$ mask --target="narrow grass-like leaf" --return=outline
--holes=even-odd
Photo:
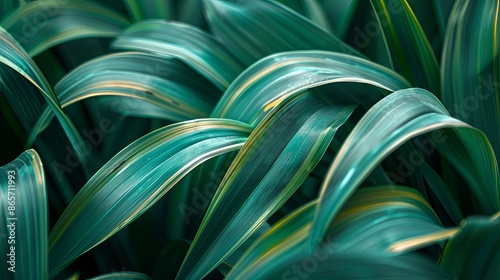
[[[79,67],[68,74],[56,85],[54,89],[63,108],[90,97],[111,95],[115,96],[130,97],[148,102],[162,110],[152,111],[158,116],[175,122],[204,117],[208,117],[221,93],[208,82],[203,82],[199,75],[181,62],[173,58],[160,58],[153,55],[141,53],[118,53],[93,60]],[[39,133],[49,124],[53,114],[47,107],[30,134],[27,145],[31,145]],[[117,99],[115,105],[111,104],[111,109],[117,112],[128,106]],[[129,108],[140,107],[139,103],[137,106],[129,106]]]
[[[72,122],[62,110],[55,94],[35,63],[33,61],[18,44],[4,29],[0,27],[0,81],[6,86],[7,90],[3,90],[4,94],[23,125],[26,131],[30,131],[35,123],[38,115],[41,111],[42,102],[39,96],[40,93],[55,115],[65,132],[83,168],[84,172],[88,173],[87,165],[89,161],[87,150],[81,137]],[[9,76],[9,80],[4,78]]]
[[[423,164],[421,168],[422,168],[422,172],[425,179],[432,192],[433,192],[442,204],[448,214],[457,225],[460,223],[463,218],[462,213],[454,195],[450,189],[439,175],[430,167],[426,164]]]
[[[406,0],[371,0],[372,5],[376,13],[380,28],[383,30],[390,53],[396,70],[404,76],[412,85],[427,89],[434,93],[439,97],[440,87],[440,74],[438,64],[432,48],[423,30]]]
[[[154,0],[150,1],[136,0],[123,0],[124,5],[132,16],[135,21],[140,21],[146,19],[152,18],[165,19],[172,19],[175,14],[175,8],[176,0]]]
[[[491,142],[496,155],[500,155],[500,134],[498,129],[500,125],[500,83],[499,68],[500,58],[498,54],[500,39],[500,30],[499,15],[500,3],[495,0],[481,0],[473,1],[457,0],[451,13],[443,50],[442,63],[442,74],[443,102],[453,116],[466,122],[483,131]]]
[[[315,200],[301,207],[278,222],[251,246],[229,274],[227,279],[259,279],[269,277],[273,271],[288,264],[290,269],[294,260],[301,259],[305,262],[313,261],[317,264],[326,261],[330,256],[335,255],[341,259],[343,255],[352,255],[355,251],[359,255],[369,254],[384,258],[389,254],[382,254],[395,242],[400,242],[409,238],[426,237],[427,245],[437,241],[429,237],[448,232],[439,226],[439,222],[432,209],[422,196],[416,191],[407,187],[395,186],[377,186],[359,190],[352,198],[336,219],[330,226],[329,234],[324,243],[312,254],[306,254],[307,237],[316,209],[317,201]],[[422,241],[419,246],[426,245]],[[311,273],[309,269],[301,269]]]
[[[295,11],[301,14],[309,19],[320,27],[329,32],[331,32],[331,25],[326,12],[318,0],[280,0],[278,1],[286,5]]]
[[[460,232],[447,243],[442,258],[438,266],[448,271],[456,278],[496,279],[500,274],[500,266],[498,265],[500,261],[500,216],[498,212],[496,215],[490,218],[488,217],[477,216],[469,217],[462,222]]]
[[[313,49],[318,50],[326,50],[345,53],[360,56],[358,52],[337,38],[298,13],[277,2],[265,0],[261,1],[250,1],[204,0],[205,12],[211,29],[217,37],[221,38],[229,50],[247,66],[264,57],[273,53],[284,51]]]
[[[364,59],[338,53],[319,51],[294,51],[272,55],[261,60],[250,67],[235,80],[223,95],[213,112],[211,117],[221,117],[235,119],[254,125],[260,121],[272,109],[282,100],[308,88],[312,88],[322,85],[334,83],[357,83],[368,84],[388,91],[392,91],[405,88],[410,85],[400,76],[386,68],[370,62]],[[336,100],[348,100],[347,104],[359,104],[370,105],[383,97],[375,91],[371,92],[364,91],[348,96],[336,96]]]
[[[112,10],[94,2],[75,0],[70,1],[34,1],[23,5],[18,9],[7,17],[1,24],[23,47],[30,56],[34,56],[53,46],[75,39],[89,37],[112,37],[116,35],[125,27],[129,24],[128,20],[118,13]]]
[[[48,233],[48,208],[44,174],[41,160],[35,150],[27,150],[12,162],[0,168],[0,220],[2,224],[0,231],[0,247],[3,252],[0,256],[3,267],[0,272],[0,279],[48,279],[48,245],[47,241]]]
[[[120,279],[127,280],[125,279],[136,280],[149,280],[153,279],[144,274],[135,272],[123,271],[121,272],[115,272],[106,274],[91,278],[88,279],[91,280],[111,280]]]
[[[239,73],[243,71],[243,67],[236,57],[231,54],[214,36],[194,26],[176,22],[169,22],[161,20],[148,20],[136,24],[124,31],[112,44],[113,48],[123,50],[142,51],[161,55],[177,57],[189,65],[196,71],[205,77],[221,90],[225,90],[228,86]]]
[[[159,129],[138,139],[112,158],[93,176],[77,194],[53,228],[49,236],[49,260],[51,277],[55,276],[58,272],[77,257],[105,240],[131,222],[147,210],[167,192],[184,176],[191,170],[209,158],[241,148],[250,130],[248,126],[236,121],[215,119],[202,119],[179,123]]]
[[[330,167],[322,184],[318,208],[312,225],[308,249],[313,250],[322,240],[329,224],[337,215],[342,207],[372,170],[387,156],[398,147],[411,138],[440,128],[466,128],[459,131],[459,139],[465,141],[466,150],[453,149],[451,145],[452,140],[447,141],[450,150],[442,153],[448,157],[455,153],[462,153],[468,162],[477,165],[470,178],[469,185],[475,195],[475,199],[482,207],[483,211],[488,212],[494,211],[500,207],[498,193],[498,168],[491,147],[483,133],[458,120],[449,117],[448,112],[432,94],[422,89],[408,89],[398,91],[383,99],[370,109],[358,123],[344,143]],[[455,163],[465,167],[466,163]]]
[[[327,103],[315,94],[310,92],[286,100],[257,126],[227,172],[210,205],[178,275],[177,279],[198,279],[205,276],[218,265],[264,223],[275,211],[280,208],[304,181],[309,173],[320,160],[338,129],[347,119],[355,108],[351,106],[334,106]]]

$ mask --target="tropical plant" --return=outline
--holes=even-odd
[[[500,279],[500,207],[498,159],[500,152],[499,0],[279,0],[152,0],[94,1],[72,0],[2,0],[0,7],[1,157],[0,190],[0,279],[116,279],[347,279],[351,278]]]

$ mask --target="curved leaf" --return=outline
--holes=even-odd
[[[34,1],[23,5],[18,9],[7,17],[1,24],[21,44],[28,54],[32,57],[54,46],[74,39],[90,37],[112,37],[118,34],[129,23],[127,19],[114,11],[99,4],[86,1],[73,0],[71,1]]]
[[[35,150],[27,150],[12,162],[0,168],[0,220],[3,225],[0,230],[0,249],[5,253],[0,254],[0,260],[4,266],[0,272],[0,279],[48,279],[48,245],[47,241],[48,231],[48,209],[44,175],[42,163]]]
[[[41,111],[42,102],[37,92],[32,91],[39,91],[43,98],[55,115],[65,132],[83,168],[84,172],[88,173],[87,166],[89,162],[87,150],[81,137],[70,119],[66,116],[62,110],[55,94],[37,66],[33,61],[16,42],[4,29],[0,27],[0,80],[7,88],[7,90],[2,90],[6,95],[7,99],[22,123],[26,131],[30,131],[35,123],[37,117]],[[9,76],[9,80],[4,78]],[[18,75],[22,75],[21,79]],[[22,102],[17,101],[22,99]]]
[[[347,82],[367,84],[386,90],[392,91],[408,87],[408,83],[400,76],[388,69],[363,59],[343,54],[323,51],[296,51],[280,53],[264,58],[250,67],[237,78],[226,91],[212,113],[212,117],[221,117],[235,119],[254,125],[260,121],[266,114],[282,100],[303,90],[331,83]],[[363,92],[358,95],[344,96],[338,96],[335,100],[348,100],[347,104],[371,104],[384,96],[373,92]]]
[[[152,53],[159,55],[176,57],[192,67],[196,71],[205,77],[221,90],[225,90],[233,80],[243,69],[237,58],[232,55],[226,49],[215,37],[193,26],[182,23],[157,20],[148,20],[136,24],[127,29],[112,43],[113,49],[140,51]]]
[[[433,50],[423,30],[406,0],[370,0],[375,11],[379,24],[379,28],[383,29],[389,51],[396,70],[404,76],[412,85],[426,89],[439,95],[440,89],[440,74],[438,64]]]
[[[195,167],[209,158],[241,148],[250,130],[248,126],[232,120],[202,119],[170,125],[152,132],[129,145],[105,164],[81,189],[61,216],[49,235],[49,260],[51,277],[55,275],[63,268],[77,257],[99,244],[134,220],[147,210],[167,192],[184,176]]]
[[[358,52],[334,36],[292,10],[277,2],[265,0],[261,1],[250,1],[204,0],[205,12],[211,29],[217,37],[221,38],[227,48],[247,66],[264,57],[273,53],[285,51],[314,49],[319,50],[327,50],[361,56]]]
[[[98,58],[82,65],[65,76],[54,88],[62,108],[90,97],[111,95],[134,98],[136,103],[139,99],[160,108],[160,117],[173,121],[182,121],[197,118],[207,117],[213,108],[220,93],[217,89],[209,84],[200,81],[200,76],[175,58],[160,58],[153,55],[141,53],[119,53]],[[39,133],[50,123],[53,113],[46,108],[31,133],[26,145],[31,145]],[[116,112],[128,106],[119,100],[110,108]]]
[[[420,246],[436,242],[437,240],[447,238],[438,235],[449,232],[441,227],[431,207],[417,191],[406,187],[394,186],[378,186],[361,189],[356,193],[330,226],[329,234],[324,243],[311,254],[307,254],[305,249],[308,233],[316,210],[317,200],[313,201],[301,207],[278,222],[249,248],[227,277],[229,279],[258,279],[270,277],[272,272],[284,267],[291,268],[291,264],[297,259],[307,260],[310,256],[318,263],[325,261],[332,256],[337,256],[340,261],[344,256],[361,255],[367,254],[384,258],[390,256],[387,251],[393,243],[399,244],[409,238],[427,238],[424,242],[417,243]],[[405,251],[411,248],[405,247]],[[355,271],[345,271],[351,273]]]
[[[466,122],[483,131],[491,142],[496,155],[500,155],[500,134],[498,128],[500,124],[500,91],[499,87],[500,83],[499,68],[500,59],[498,55],[498,50],[500,42],[500,32],[499,15],[500,3],[495,0],[485,0],[471,1],[457,0],[451,13],[443,50],[442,63],[442,76],[443,102],[453,116]]]
[[[124,5],[132,16],[135,21],[140,21],[145,19],[152,18],[169,19],[174,17],[175,11],[174,6],[176,1],[172,0],[155,0],[151,1],[131,0],[123,0]]]
[[[88,279],[91,280],[112,280],[119,279],[144,280],[148,280],[153,279],[148,276],[144,274],[135,272],[121,271],[123,272],[115,272],[106,274],[91,278]]]
[[[496,279],[500,274],[500,266],[498,266],[500,259],[500,215],[496,215],[491,218],[481,217],[469,217],[462,222],[460,232],[448,242],[438,266],[451,272],[454,277],[467,278],[490,279]]]
[[[330,105],[313,93],[305,94],[285,101],[281,104],[257,126],[227,172],[215,194],[178,275],[177,279],[200,279],[216,267],[266,221],[275,211],[279,209],[305,180],[308,174],[320,160],[338,129],[347,119],[355,108],[350,106],[334,106]]]
[[[455,164],[464,166],[465,170],[467,164],[476,166],[468,173],[473,173],[468,183],[483,212],[493,212],[500,207],[498,192],[498,170],[492,150],[484,134],[457,120],[450,117],[445,109],[433,95],[423,89],[407,89],[396,92],[381,100],[365,114],[345,141],[328,171],[322,184],[318,207],[311,230],[308,249],[313,250],[315,246],[321,242],[329,224],[337,215],[345,203],[374,168],[387,156],[398,147],[411,138],[440,128],[467,128],[457,132],[459,139],[446,141],[448,151],[441,150],[445,156],[450,157],[456,152],[461,154],[466,160]],[[464,153],[464,148],[451,145],[463,139],[467,148]]]

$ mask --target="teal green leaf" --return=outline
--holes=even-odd
[[[110,160],[89,180],[77,194],[60,218],[49,235],[49,260],[51,277],[55,276],[58,272],[77,257],[99,244],[137,218],[155,203],[192,169],[206,160],[221,154],[241,148],[251,130],[248,126],[236,121],[216,119],[201,119],[175,124],[159,129],[144,136],[129,145]]]
[[[491,142],[497,158],[500,153],[500,134],[498,128],[500,124],[500,91],[499,87],[500,83],[499,67],[500,59],[498,52],[500,36],[499,14],[500,4],[497,0],[485,0],[471,1],[457,0],[451,13],[443,50],[442,63],[442,76],[443,102],[453,116],[466,122],[483,131]]]
[[[205,0],[205,11],[210,27],[214,34],[222,40],[229,50],[247,66],[268,55],[278,52],[296,50],[326,50],[345,53],[360,56],[358,52],[337,38],[298,13],[277,2],[265,0],[261,1],[249,1]]]
[[[371,251],[400,254],[424,247],[453,236],[457,230],[453,228],[449,229],[443,228],[439,219],[432,208],[423,196],[416,190],[408,187],[396,186],[374,186],[359,190],[347,203],[331,225],[325,237],[325,242],[333,247],[336,252],[345,251]]]
[[[150,1],[138,0],[122,0],[125,6],[132,17],[136,21],[140,21],[146,19],[154,18],[165,19],[172,19],[175,14],[175,0],[154,0]]]
[[[196,27],[182,23],[157,20],[148,20],[135,24],[126,30],[113,42],[112,47],[115,49],[124,50],[141,51],[164,56],[173,56],[183,61],[210,81],[220,89],[224,91],[233,80],[244,68],[232,54],[215,37]]]
[[[278,1],[286,5],[290,8],[306,17],[320,27],[329,32],[331,32],[331,25],[326,12],[318,0],[280,0]]]
[[[204,83],[199,75],[181,62],[173,58],[160,58],[151,54],[137,53],[119,53],[101,57],[86,63],[66,75],[54,88],[62,108],[91,97],[102,96],[111,96],[130,97],[135,99],[132,104],[126,99],[116,99],[114,103],[110,104],[111,110],[118,113],[127,108],[133,109],[141,106],[138,101],[145,101],[155,106],[150,108],[142,106],[142,109],[148,109],[148,116],[154,115],[175,122],[198,118],[208,117],[221,93],[213,86],[207,82]],[[38,120],[27,141],[27,145],[31,145],[39,133],[49,124],[53,114],[47,107]],[[134,113],[122,112],[130,115]]]
[[[115,272],[109,273],[95,277],[91,278],[88,279],[91,280],[111,280],[120,279],[127,280],[125,279],[136,280],[148,280],[153,279],[148,276],[144,274],[136,272],[123,271],[121,272]]]
[[[388,48],[391,57],[396,71],[400,73],[414,86],[424,88],[434,93],[440,98],[440,76],[439,67],[433,50],[423,30],[406,0],[370,0],[374,9],[379,23],[379,27],[383,32]]]
[[[256,240],[235,265],[227,276],[227,280],[234,279],[257,279],[266,277],[269,271],[276,269],[283,263],[289,262],[295,257],[302,254],[307,235],[317,206],[317,200],[312,200],[292,212],[276,223],[258,239]]]
[[[45,180],[42,163],[36,151],[28,149],[12,162],[0,168],[0,218],[2,225],[0,232],[0,247],[2,251],[0,257],[3,267],[0,272],[0,279],[48,279],[48,238],[48,214],[47,195],[45,185]],[[15,262],[9,263],[12,259],[12,254]]]
[[[455,195],[444,181],[431,167],[424,163],[421,168],[424,178],[428,185],[431,190],[442,204],[448,214],[457,225],[464,218],[462,212],[457,202]]]
[[[328,171],[322,184],[318,207],[311,229],[308,249],[313,250],[315,246],[321,242],[328,227],[328,222],[333,220],[358,187],[376,166],[394,150],[413,137],[433,130],[445,128],[457,128],[457,139],[447,139],[446,143],[449,151],[440,150],[448,159],[455,154],[461,154],[466,162],[458,162],[454,164],[461,165],[465,168],[467,164],[477,166],[469,172],[474,172],[469,182],[469,186],[475,195],[474,199],[478,202],[485,213],[491,213],[500,207],[498,191],[498,170],[492,149],[483,133],[458,120],[451,118],[446,110],[438,100],[430,93],[421,89],[408,89],[398,91],[381,100],[367,112],[352,131],[343,144]],[[464,140],[466,149],[451,144]]]
[[[32,57],[56,45],[75,39],[91,37],[112,37],[116,35],[125,27],[129,24],[128,20],[118,13],[97,3],[77,0],[70,1],[34,1],[23,5],[18,9],[2,21],[1,26],[9,31],[17,41],[21,44],[28,54]]]
[[[245,70],[231,85],[226,91],[212,113],[212,117],[221,117],[235,119],[254,125],[260,121],[273,108],[282,100],[308,88],[312,88],[322,85],[334,83],[357,83],[368,84],[389,91],[393,91],[410,86],[403,78],[394,72],[382,66],[375,64],[364,59],[338,53],[322,51],[294,51],[272,55],[261,60]],[[369,106],[375,101],[380,99],[385,95],[379,94],[374,90],[373,92],[362,92],[348,96],[336,96],[335,100],[348,100],[347,104],[363,104]]]
[[[6,86],[6,90],[2,89],[11,106],[23,125],[26,131],[31,131],[41,110],[42,103],[39,93],[53,112],[64,130],[85,172],[88,172],[87,165],[89,162],[87,150],[81,137],[73,124],[67,115],[63,112],[55,94],[37,66],[34,62],[8,33],[4,29],[0,27],[0,81]],[[9,80],[4,78],[9,76]],[[19,103],[17,100],[23,100]]]
[[[348,118],[354,109],[354,106],[340,106],[330,105],[313,92],[307,92],[301,95],[282,101],[255,129],[242,149],[235,158],[215,194],[178,275],[177,279],[200,279],[218,266],[227,256],[233,252],[277,210],[282,206],[305,180],[310,172],[319,161],[327,149],[337,130]]]
[[[454,278],[460,278],[469,279],[473,278],[482,279],[496,279],[500,274],[500,267],[498,264],[500,261],[500,212],[491,217],[477,216],[468,217],[462,222],[460,232],[448,242],[438,266],[450,272]]]
[[[4,0],[0,5],[0,20],[9,14],[12,10],[18,6],[19,0]]]
[[[430,244],[453,235],[457,230],[443,230],[431,207],[419,193],[411,188],[398,186],[378,186],[359,190],[352,198],[336,219],[330,226],[329,235],[322,244],[313,254],[307,254],[305,248],[309,230],[316,210],[317,200],[312,201],[296,210],[278,222],[268,231],[255,241],[229,274],[227,279],[259,279],[268,277],[276,270],[285,267],[291,268],[291,263],[297,259],[305,259],[311,256],[319,263],[326,260],[329,256],[349,256],[353,254],[361,255],[368,254],[384,258],[392,255],[387,253],[392,251],[399,253]],[[408,239],[412,241],[410,245],[406,244]]]
[[[344,39],[349,29],[357,10],[358,10],[359,0],[321,0],[322,3],[332,23],[333,28],[335,32],[333,33],[340,39]]]

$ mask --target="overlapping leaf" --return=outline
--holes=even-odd
[[[334,256],[337,261],[343,262],[345,258],[350,259],[355,255],[368,255],[379,258],[387,258],[391,255],[383,253],[392,247],[392,243],[399,244],[408,239],[412,239],[414,245],[422,246],[450,236],[455,233],[455,230],[447,231],[440,227],[435,215],[428,204],[419,193],[407,187],[393,186],[382,186],[362,189],[355,194],[330,227],[330,233],[323,244],[315,250],[313,254],[308,254],[305,249],[308,234],[316,208],[317,200],[301,207],[276,224],[253,244],[228,275],[228,279],[259,279],[269,277],[276,271],[284,272],[288,268],[292,268],[294,261],[299,260],[319,264]],[[400,248],[404,251],[409,251],[410,247]],[[375,273],[383,273],[380,269],[375,269]],[[302,266],[302,271],[309,272]],[[290,274],[298,273],[296,269]],[[398,258],[390,258],[397,262]],[[353,273],[346,270],[345,273]]]
[[[490,145],[484,134],[457,120],[450,117],[445,109],[433,95],[423,89],[406,89],[394,93],[383,99],[370,109],[358,123],[344,143],[330,167],[323,182],[317,211],[311,229],[308,249],[313,250],[315,246],[321,242],[328,227],[329,222],[335,218],[342,207],[372,170],[389,154],[409,139],[418,135],[441,128],[456,128],[456,138],[453,138],[455,132],[451,131],[449,139],[442,146],[441,152],[452,162],[463,170],[472,165],[473,169],[469,171],[469,186],[475,195],[473,199],[480,205],[481,209],[485,213],[495,212],[500,207],[498,191],[498,168]],[[465,162],[457,162],[451,159],[456,153],[464,157]],[[462,142],[465,147],[453,144]]]
[[[79,134],[71,121],[62,110],[55,94],[35,63],[29,57],[25,52],[18,44],[5,30],[0,27],[0,82],[6,86],[2,91],[9,103],[13,108],[26,131],[31,130],[40,112],[43,103],[41,95],[55,115],[61,125],[77,155],[84,171],[88,171],[87,166],[88,162],[87,151]]]
[[[500,251],[497,249],[500,248],[500,212],[492,217],[473,216],[466,219],[462,222],[460,232],[447,243],[442,259],[438,266],[448,271],[455,277],[467,278],[496,279],[500,274],[500,267],[497,265],[500,261]]]
[[[396,0],[392,1],[382,0],[371,0],[376,15],[378,19],[379,25],[384,34],[389,52],[396,70],[404,76],[412,85],[427,89],[439,96],[440,89],[439,70],[438,64],[434,53],[423,30],[406,0]]]
[[[154,105],[153,110],[134,112],[148,116],[156,116],[173,121],[181,121],[198,118],[207,117],[212,110],[220,93],[215,87],[208,83],[204,83],[199,75],[181,62],[172,58],[160,58],[153,55],[141,53],[120,53],[102,57],[84,64],[67,75],[56,85],[54,89],[63,108],[87,98],[98,96],[107,96],[112,95],[116,96],[133,97],[135,101],[142,100]],[[50,123],[52,113],[47,107],[33,129],[27,143],[31,145],[40,131]],[[141,105],[127,106],[128,100],[117,99],[115,105],[111,104],[111,110],[118,112],[127,107],[134,108]]]
[[[294,11],[277,2],[265,0],[261,1],[250,1],[204,0],[205,10],[210,27],[216,36],[220,38],[231,52],[248,66],[263,57],[273,53],[285,51],[314,49],[341,52],[360,56],[358,52],[334,36]]]
[[[0,279],[48,279],[48,245],[47,241],[48,231],[48,214],[47,197],[45,185],[45,180],[42,163],[36,151],[28,149],[12,162],[0,168],[0,220],[3,225],[0,230],[0,247],[2,251],[0,258],[4,267],[0,272]]]
[[[172,125],[155,131],[135,141],[105,164],[85,185],[69,205],[52,230],[49,237],[49,253],[50,275],[54,276],[63,268],[81,254],[102,242],[142,214],[156,202],[186,174],[195,167],[209,158],[238,149],[243,145],[249,132],[249,127],[241,123],[229,120],[208,119],[184,122]]]
[[[30,56],[34,56],[55,45],[75,39],[89,37],[111,37],[116,35],[129,23],[127,19],[118,13],[97,3],[86,1],[73,0],[71,1],[34,1],[23,5],[8,16],[1,24],[23,47]]]
[[[305,93],[281,104],[257,126],[227,172],[209,207],[177,278],[182,279],[198,279],[206,275],[218,265],[266,221],[295,191],[304,181],[309,173],[321,158],[337,130],[347,119],[355,107],[330,105],[313,93]]]
[[[457,0],[451,13],[442,56],[442,76],[443,102],[453,116],[466,122],[483,131],[491,142],[498,159],[500,152],[500,134],[498,128],[500,124],[500,91],[498,86],[500,82],[498,67],[500,60],[498,53],[500,33],[499,16],[500,2],[493,0],[487,0],[471,1]]]
[[[113,280],[118,279],[143,280],[148,280],[152,279],[148,276],[144,274],[135,272],[121,271],[123,272],[115,272],[106,274],[91,278],[88,280]]]
[[[360,58],[338,53],[319,51],[294,51],[272,55],[261,60],[250,67],[235,80],[223,95],[213,112],[211,117],[221,117],[235,119],[255,125],[273,108],[282,100],[305,89],[333,83],[355,83],[368,84],[388,91],[392,91],[405,88],[410,86],[404,79],[389,69]],[[375,90],[368,92],[364,91],[360,92],[353,91],[351,95],[341,96],[335,96],[334,100],[343,100],[348,104],[361,104],[369,106],[384,96]]]
[[[114,49],[141,51],[169,56],[174,56],[180,59],[204,76],[221,90],[225,90],[233,80],[243,69],[237,58],[229,53],[224,46],[216,38],[202,30],[195,27],[183,23],[173,22],[168,22],[160,20],[148,20],[135,24],[129,28],[113,42]]]

